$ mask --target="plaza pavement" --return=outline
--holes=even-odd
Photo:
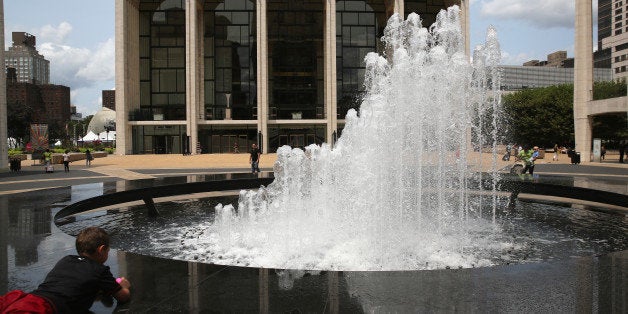
[[[93,160],[91,166],[87,167],[84,160],[70,163],[70,172],[64,173],[62,164],[55,164],[55,173],[44,173],[42,165],[31,160],[22,160],[22,170],[18,172],[0,172],[0,195],[17,193],[50,188],[91,183],[125,180],[150,179],[159,177],[218,173],[241,172],[250,172],[249,154],[208,154],[184,156],[177,154],[167,155],[111,155]],[[626,181],[628,186],[628,163],[618,164],[618,155],[610,152],[602,163],[591,163],[576,165],[571,165],[570,160],[565,154],[559,156],[559,161],[552,161],[552,154],[547,154],[545,159],[538,159],[535,173],[551,175],[565,175],[595,177]],[[511,167],[515,160],[503,161],[499,158],[493,159],[490,154],[476,154],[470,157],[471,167],[475,170],[486,170],[494,163],[501,169],[505,171]],[[276,159],[276,154],[262,154],[260,163],[260,167],[263,172],[272,171],[272,167]]]

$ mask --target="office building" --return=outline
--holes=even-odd
[[[547,55],[547,60],[531,60],[523,63],[523,66],[500,66],[501,74],[501,90],[508,91],[516,91],[529,88],[546,87],[556,85],[574,83],[574,58],[569,58],[566,51],[557,51]],[[593,81],[611,81],[613,78],[613,71],[609,67],[605,68],[593,68]]]
[[[71,116],[70,95],[70,88],[66,86],[49,84],[43,85],[11,81],[7,81],[6,94],[7,103],[12,105],[25,106],[29,107],[32,111],[31,123],[44,123],[52,126],[63,127],[69,121]]]
[[[36,49],[36,37],[30,34],[23,32],[12,32],[12,38],[13,42],[11,47],[5,53],[5,68],[14,68],[16,71],[15,75],[18,82],[37,84],[49,84],[50,74],[50,66],[49,61],[44,58]]]
[[[546,87],[555,85],[566,84],[573,84],[574,80],[574,68],[539,67],[531,66],[500,66],[502,75],[501,80],[501,90],[508,91],[515,91],[530,88]],[[594,81],[611,81],[613,77],[612,69],[596,68],[593,71],[593,77]]]
[[[610,54],[610,61],[613,71],[615,79],[625,79],[628,75],[628,0],[598,0],[598,51],[608,57]],[[599,58],[594,59],[597,65]]]
[[[249,147],[253,143],[259,143],[264,153],[273,152],[282,145],[301,147],[314,143],[333,143],[341,133],[347,109],[358,107],[365,73],[363,58],[370,51],[382,52],[384,45],[380,41],[388,18],[394,13],[405,16],[416,11],[422,18],[425,26],[431,25],[439,11],[455,4],[461,7],[461,22],[468,52],[468,0],[321,1],[317,0],[228,1],[200,0],[116,0],[116,78],[117,154],[166,153],[228,153],[235,147]]]
[[[104,107],[115,111],[115,90],[102,90],[102,107]]]

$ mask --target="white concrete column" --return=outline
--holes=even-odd
[[[470,31],[469,8],[469,0],[459,0],[458,4],[460,9],[460,20],[462,33],[464,37],[465,51],[466,55],[470,57]]]
[[[115,80],[116,108],[116,155],[132,154],[132,129],[128,122],[129,113],[134,109],[139,108],[139,0],[116,0],[115,3],[115,68],[116,76]]]
[[[576,0],[575,31],[574,90],[574,102],[573,106],[574,118],[575,140],[575,150],[581,153],[581,163],[587,163],[591,161],[591,154],[592,126],[588,108],[589,103],[593,98],[593,68],[592,17],[592,0]]]
[[[4,70],[0,76],[0,172],[8,170],[8,150],[7,137],[8,139],[7,120],[8,117],[7,112],[6,89],[6,75]],[[5,50],[4,37],[4,9],[3,0],[0,0],[0,59],[4,63],[5,58],[4,55]]]
[[[256,21],[257,25],[256,35],[257,55],[256,59],[257,63],[257,111],[258,115],[257,122],[257,126],[258,132],[262,132],[263,137],[261,145],[262,145],[262,153],[268,153],[268,115],[269,111],[268,90],[268,45],[267,22],[267,13],[266,0],[257,0],[256,5]]]
[[[324,41],[324,86],[325,108],[327,124],[326,133],[326,142],[333,146],[333,135],[337,130],[337,82],[336,78],[337,74],[336,67],[336,0],[325,0],[325,18]]]
[[[187,0],[185,11],[186,20],[185,24],[186,30],[186,132],[189,138],[189,146],[191,154],[197,154],[198,130],[198,122],[199,118],[198,109],[201,101],[199,83],[200,78],[198,57],[200,49],[199,44],[199,30],[198,26],[199,6],[197,0]]]
[[[394,0],[394,9],[393,7],[394,13],[400,14],[398,15],[402,18],[401,19],[405,20],[404,5],[404,0]]]

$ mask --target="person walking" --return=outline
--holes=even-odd
[[[518,156],[521,160],[525,162],[525,166],[522,172],[522,174],[524,174],[528,171],[530,175],[533,175],[534,169],[535,163],[534,165],[535,160],[539,157],[539,150],[538,146],[534,146],[533,149],[527,150],[524,147],[521,151]]]
[[[624,161],[624,154],[628,145],[628,140],[624,139],[620,141],[619,146],[619,163],[623,163]]]
[[[253,143],[250,153],[249,163],[251,164],[252,173],[257,174],[255,173],[259,173],[259,162],[261,154],[261,153],[257,145],[258,144]]]
[[[52,154],[49,149],[45,149],[47,150],[43,153],[44,161],[45,166],[47,167],[51,165],[52,155]]]
[[[511,158],[512,154],[513,145],[509,143],[506,147],[506,154],[503,158],[504,161],[510,161],[510,156]]]
[[[92,155],[89,149],[86,149],[85,153],[86,161],[86,166],[88,166],[88,168],[91,164],[91,162],[93,159]]]
[[[557,143],[554,146],[554,150],[553,161],[558,161],[559,147]]]
[[[61,156],[63,156],[64,172],[69,172],[69,162],[70,164],[69,155],[69,150],[65,150],[64,154]]]

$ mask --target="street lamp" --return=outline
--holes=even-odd
[[[225,94],[226,98],[226,113],[225,120],[231,120],[231,114],[230,101],[231,93],[227,93]]]

